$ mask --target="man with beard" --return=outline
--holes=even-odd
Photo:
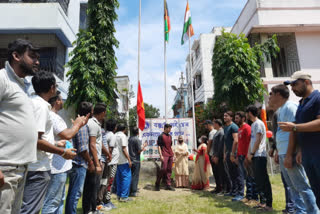
[[[8,60],[5,64],[5,68],[0,71],[0,131],[1,135],[0,142],[1,147],[0,162],[0,213],[5,214],[14,213],[19,213],[20,210],[28,164],[37,160],[36,151],[37,147],[36,142],[37,138],[36,125],[34,117],[32,104],[25,91],[24,78],[29,75],[33,75],[38,71],[39,65],[39,55],[36,48],[27,40],[18,39],[8,45]]]
[[[303,71],[297,71],[291,76],[291,80],[284,82],[286,85],[290,84],[293,92],[299,97],[302,97],[295,116],[295,122],[279,122],[279,126],[283,131],[290,132],[288,150],[284,162],[284,167],[291,169],[296,148],[300,151],[296,157],[296,162],[303,165],[310,183],[312,189],[316,197],[318,207],[320,207],[320,164],[319,166],[320,158],[320,146],[319,142],[320,138],[320,93],[318,90],[314,90],[311,79],[311,75]]]

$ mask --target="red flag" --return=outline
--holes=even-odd
[[[140,80],[138,83],[137,104],[137,109],[138,121],[138,125],[140,130],[143,131],[145,126],[145,111],[143,99],[142,92],[140,84]]]
[[[261,111],[261,119],[265,125],[266,129],[266,131],[268,131],[267,122],[266,123],[267,118],[266,111],[265,101],[263,101],[263,103]]]

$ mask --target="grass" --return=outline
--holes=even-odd
[[[161,189],[160,193],[153,191],[153,182],[142,181],[139,185],[140,190],[139,197],[133,198],[133,202],[123,203],[119,203],[116,199],[115,195],[112,196],[112,201],[118,208],[107,213],[121,214],[125,213],[146,214],[201,214],[208,213],[212,214],[217,213],[262,213],[240,202],[231,202],[231,197],[222,197],[214,196],[208,191],[193,191],[189,189],[178,189],[174,192]],[[285,199],[283,186],[281,180],[280,174],[269,177],[272,185],[273,197],[273,205],[274,211],[270,213],[281,213],[281,211],[285,206]],[[81,201],[80,199],[78,206],[78,213],[82,213]]]

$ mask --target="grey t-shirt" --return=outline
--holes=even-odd
[[[133,136],[129,138],[129,152],[130,158],[132,162],[139,163],[140,161],[140,156],[139,152],[141,149],[141,143],[142,145],[140,138],[139,140],[138,136]]]
[[[124,164],[128,163],[128,160],[124,154],[123,149],[123,147],[127,147],[125,148],[128,153],[128,141],[127,137],[122,131],[118,131],[115,135],[116,135],[116,141],[118,148],[119,152],[119,156],[118,165]]]
[[[96,137],[96,145],[97,155],[99,160],[101,159],[102,147],[102,136],[101,125],[99,121],[94,117],[90,118],[87,124],[89,129],[89,136],[92,137]]]
[[[251,126],[251,133],[250,148],[250,152],[252,152],[253,147],[256,140],[256,137],[258,133],[262,134],[262,139],[260,143],[259,148],[255,153],[254,157],[266,157],[266,129],[264,123],[259,119],[257,119]]]
[[[36,128],[36,124],[34,116],[34,112],[32,102],[24,91],[25,87],[23,79],[17,76],[7,61],[5,64],[5,69],[0,70],[0,131],[1,135],[0,140],[0,165],[22,165],[37,161],[37,142],[38,134]]]

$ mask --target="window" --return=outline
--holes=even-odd
[[[280,48],[280,51],[277,55],[277,57],[272,59],[272,64],[273,76],[276,77],[288,77],[292,75],[295,71],[300,70],[300,66],[297,48],[295,36],[296,35],[292,33],[288,34],[289,33],[285,34],[281,34],[277,35],[278,39],[278,44]]]
[[[200,44],[196,49],[195,51],[196,59],[198,59],[200,55]]]
[[[202,83],[202,79],[201,74],[197,74],[199,75],[196,75],[195,80],[196,89],[199,89],[197,88],[201,87]]]
[[[79,28],[84,30],[85,29],[87,28],[87,7],[88,7],[87,3],[82,3],[81,5],[80,3],[80,8],[79,23]]]

